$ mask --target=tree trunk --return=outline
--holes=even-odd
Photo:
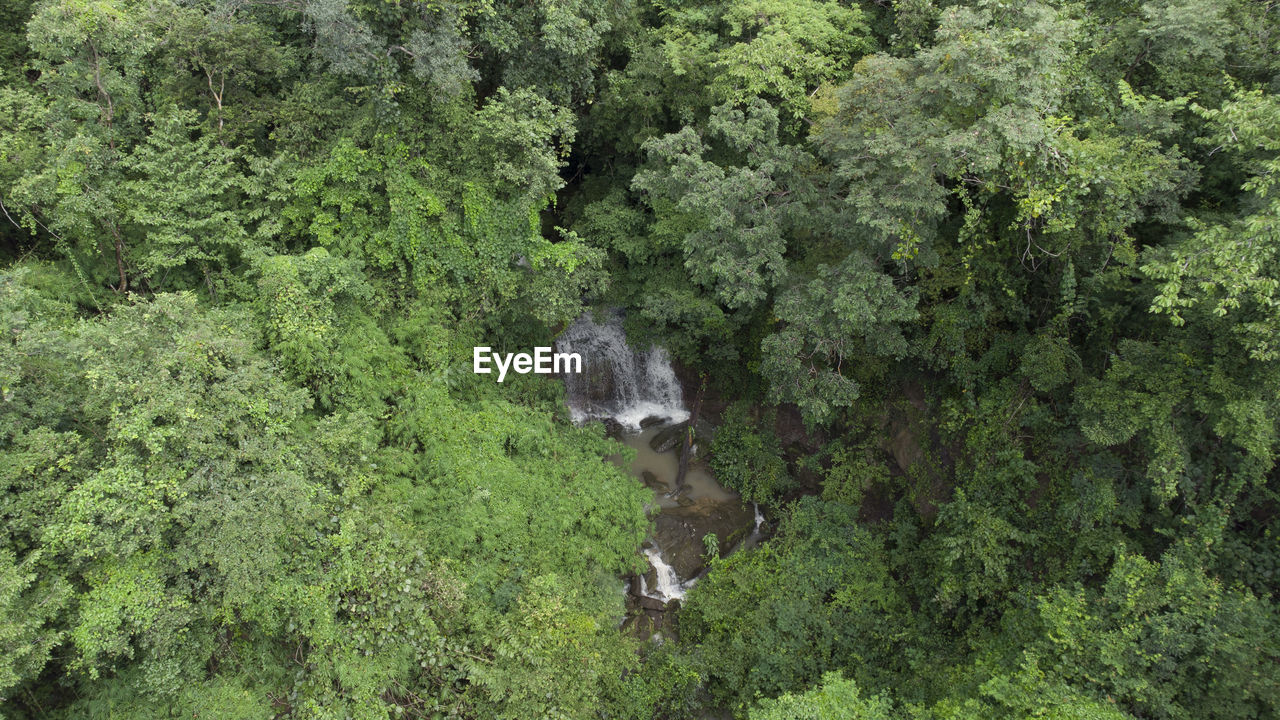
[[[128,282],[127,275],[124,263],[124,255],[125,251],[123,239],[118,229],[112,223],[110,227],[114,240],[115,259],[119,276],[119,286],[115,289],[119,293],[123,293],[127,291],[128,287]]]
[[[707,376],[703,373],[699,390],[696,396],[691,415],[686,430],[682,451],[679,458],[677,474],[674,487],[673,494],[677,494],[683,490],[685,478],[687,473],[689,460],[691,454],[696,423],[698,418],[705,391]]]

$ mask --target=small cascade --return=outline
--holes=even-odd
[[[565,375],[569,407],[575,423],[593,419],[611,418],[626,428],[636,430],[645,418],[657,416],[674,423],[686,420],[690,415],[683,405],[681,389],[665,349],[656,346],[639,352],[627,346],[619,315],[615,314],[603,325],[597,324],[590,313],[585,313],[561,334],[556,343],[558,352],[577,353],[582,357],[582,373]]]
[[[749,535],[738,542],[731,552],[736,552],[757,547],[762,538],[762,530],[766,520],[757,503],[752,502],[752,506],[754,515],[754,519],[752,531]]]
[[[619,313],[614,312],[602,325],[589,313],[582,315],[560,335],[556,342],[556,352],[578,354],[582,360],[582,372],[564,375],[568,404],[573,420],[578,423],[594,419],[610,419],[622,426],[624,442],[638,444],[637,451],[651,461],[660,459],[664,469],[653,468],[664,484],[670,484],[675,477],[676,457],[670,450],[656,451],[649,442],[651,434],[689,419],[691,414],[684,406],[683,394],[666,350],[656,346],[637,351],[628,345]],[[679,536],[666,547],[657,545],[660,530],[642,551],[653,571],[651,584],[644,574],[638,578],[638,595],[665,603],[682,599],[695,582],[697,577],[682,579],[675,567],[688,565],[686,538]],[[705,472],[693,472],[686,480],[702,502],[737,502]],[[670,498],[658,502],[662,512],[674,512],[680,504]],[[642,421],[654,417],[662,419],[658,424],[645,423],[646,429],[641,428]]]
[[[640,590],[642,595],[666,602],[683,598],[687,590],[692,586],[695,581],[691,580],[681,583],[674,568],[667,563],[655,548],[647,548],[642,551],[648,559],[655,572],[657,588],[649,589],[644,577],[640,576]]]

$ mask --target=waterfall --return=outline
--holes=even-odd
[[[582,372],[564,375],[568,404],[574,423],[594,419],[612,419],[628,430],[637,431],[645,418],[658,417],[668,424],[689,420],[690,413],[683,405],[682,391],[665,348],[655,346],[636,351],[627,344],[619,313],[613,312],[604,324],[598,324],[590,313],[583,314],[559,336],[556,342],[557,352],[576,353],[582,358]],[[682,598],[695,580],[681,581],[674,567],[667,562],[657,546],[642,550],[654,570],[655,587],[649,588],[644,575],[639,578],[639,595],[666,602]]]
[[[628,429],[638,429],[642,420],[655,416],[664,418],[671,422],[681,422],[690,417],[682,402],[682,392],[665,349],[657,346],[638,352],[627,345],[620,318],[615,312],[604,325],[596,323],[590,313],[585,313],[563,332],[556,343],[558,351],[577,353],[582,357],[582,373],[564,376],[571,415],[575,422],[609,417]]]
[[[752,531],[749,535],[738,542],[730,552],[733,553],[757,547],[762,537],[762,530],[766,520],[757,503],[753,502],[754,522]]]
[[[688,588],[692,586],[695,580],[691,580],[681,583],[673,567],[668,564],[656,549],[646,548],[643,552],[650,562],[655,572],[657,588],[648,589],[644,576],[640,576],[640,594],[666,602],[675,599],[682,599]]]

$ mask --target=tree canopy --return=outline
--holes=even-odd
[[[439,718],[973,720],[1267,720],[1280,714],[1280,94],[1280,15],[1259,0],[528,0],[9,0],[0,11],[0,718]],[[610,460],[624,451],[599,423],[573,425],[557,378],[513,375],[500,385],[469,370],[475,345],[510,353],[546,345],[585,311],[616,309],[633,344],[667,347],[683,379],[704,377],[712,437],[693,424],[713,475],[767,516],[766,534],[736,553],[708,542],[707,566],[659,642],[624,634],[624,577],[646,570],[641,545],[653,530],[652,494]]]

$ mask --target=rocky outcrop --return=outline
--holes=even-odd
[[[646,470],[641,472],[641,479],[645,486],[656,492],[662,493],[666,493],[670,491],[668,483],[660,479],[651,471]]]
[[[622,626],[622,632],[642,640],[648,639],[657,642],[676,638],[675,617],[675,610],[638,610],[629,614]]]
[[[749,535],[754,525],[754,513],[739,500],[721,501],[708,498],[698,498],[677,507],[664,509],[655,519],[655,542],[662,550],[663,556],[681,579],[695,578],[705,568],[704,555],[706,551],[702,538],[709,533],[716,534],[721,552],[727,553],[738,541]]]
[[[628,591],[626,595],[626,616],[621,625],[621,631],[639,639],[652,639],[659,642],[667,638],[676,638],[675,617],[680,605],[678,599],[666,602],[640,594],[640,576],[630,575],[626,578],[628,585]]]
[[[678,456],[683,453],[684,442],[689,425],[687,421],[664,428],[653,436],[649,442],[651,449],[658,453],[662,453],[674,451]],[[714,436],[715,429],[709,422],[699,419],[694,426],[695,431],[694,440],[695,446],[708,448]]]
[[[682,446],[688,426],[688,422],[682,422],[667,427],[658,432],[650,439],[649,444],[655,453],[663,453],[678,449]]]
[[[929,408],[922,389],[917,384],[909,383],[903,387],[902,398],[906,400],[891,404],[885,417],[882,447],[891,457],[898,474],[905,477],[910,490],[907,494],[917,513],[926,520],[933,520],[940,506],[948,501],[953,491],[952,474],[951,470],[953,449],[942,445],[937,428],[930,419]]]
[[[666,508],[655,517],[654,539],[643,544],[643,549],[661,548],[663,558],[682,580],[694,579],[705,570],[703,537],[708,534],[715,534],[721,551],[726,553],[751,533],[754,526],[754,512],[738,500],[681,497],[679,506]],[[659,579],[651,566],[643,575],[628,575],[627,616],[622,631],[642,639],[658,634],[671,639],[675,636],[674,619],[680,600],[665,601],[643,595],[640,588],[657,588]]]

